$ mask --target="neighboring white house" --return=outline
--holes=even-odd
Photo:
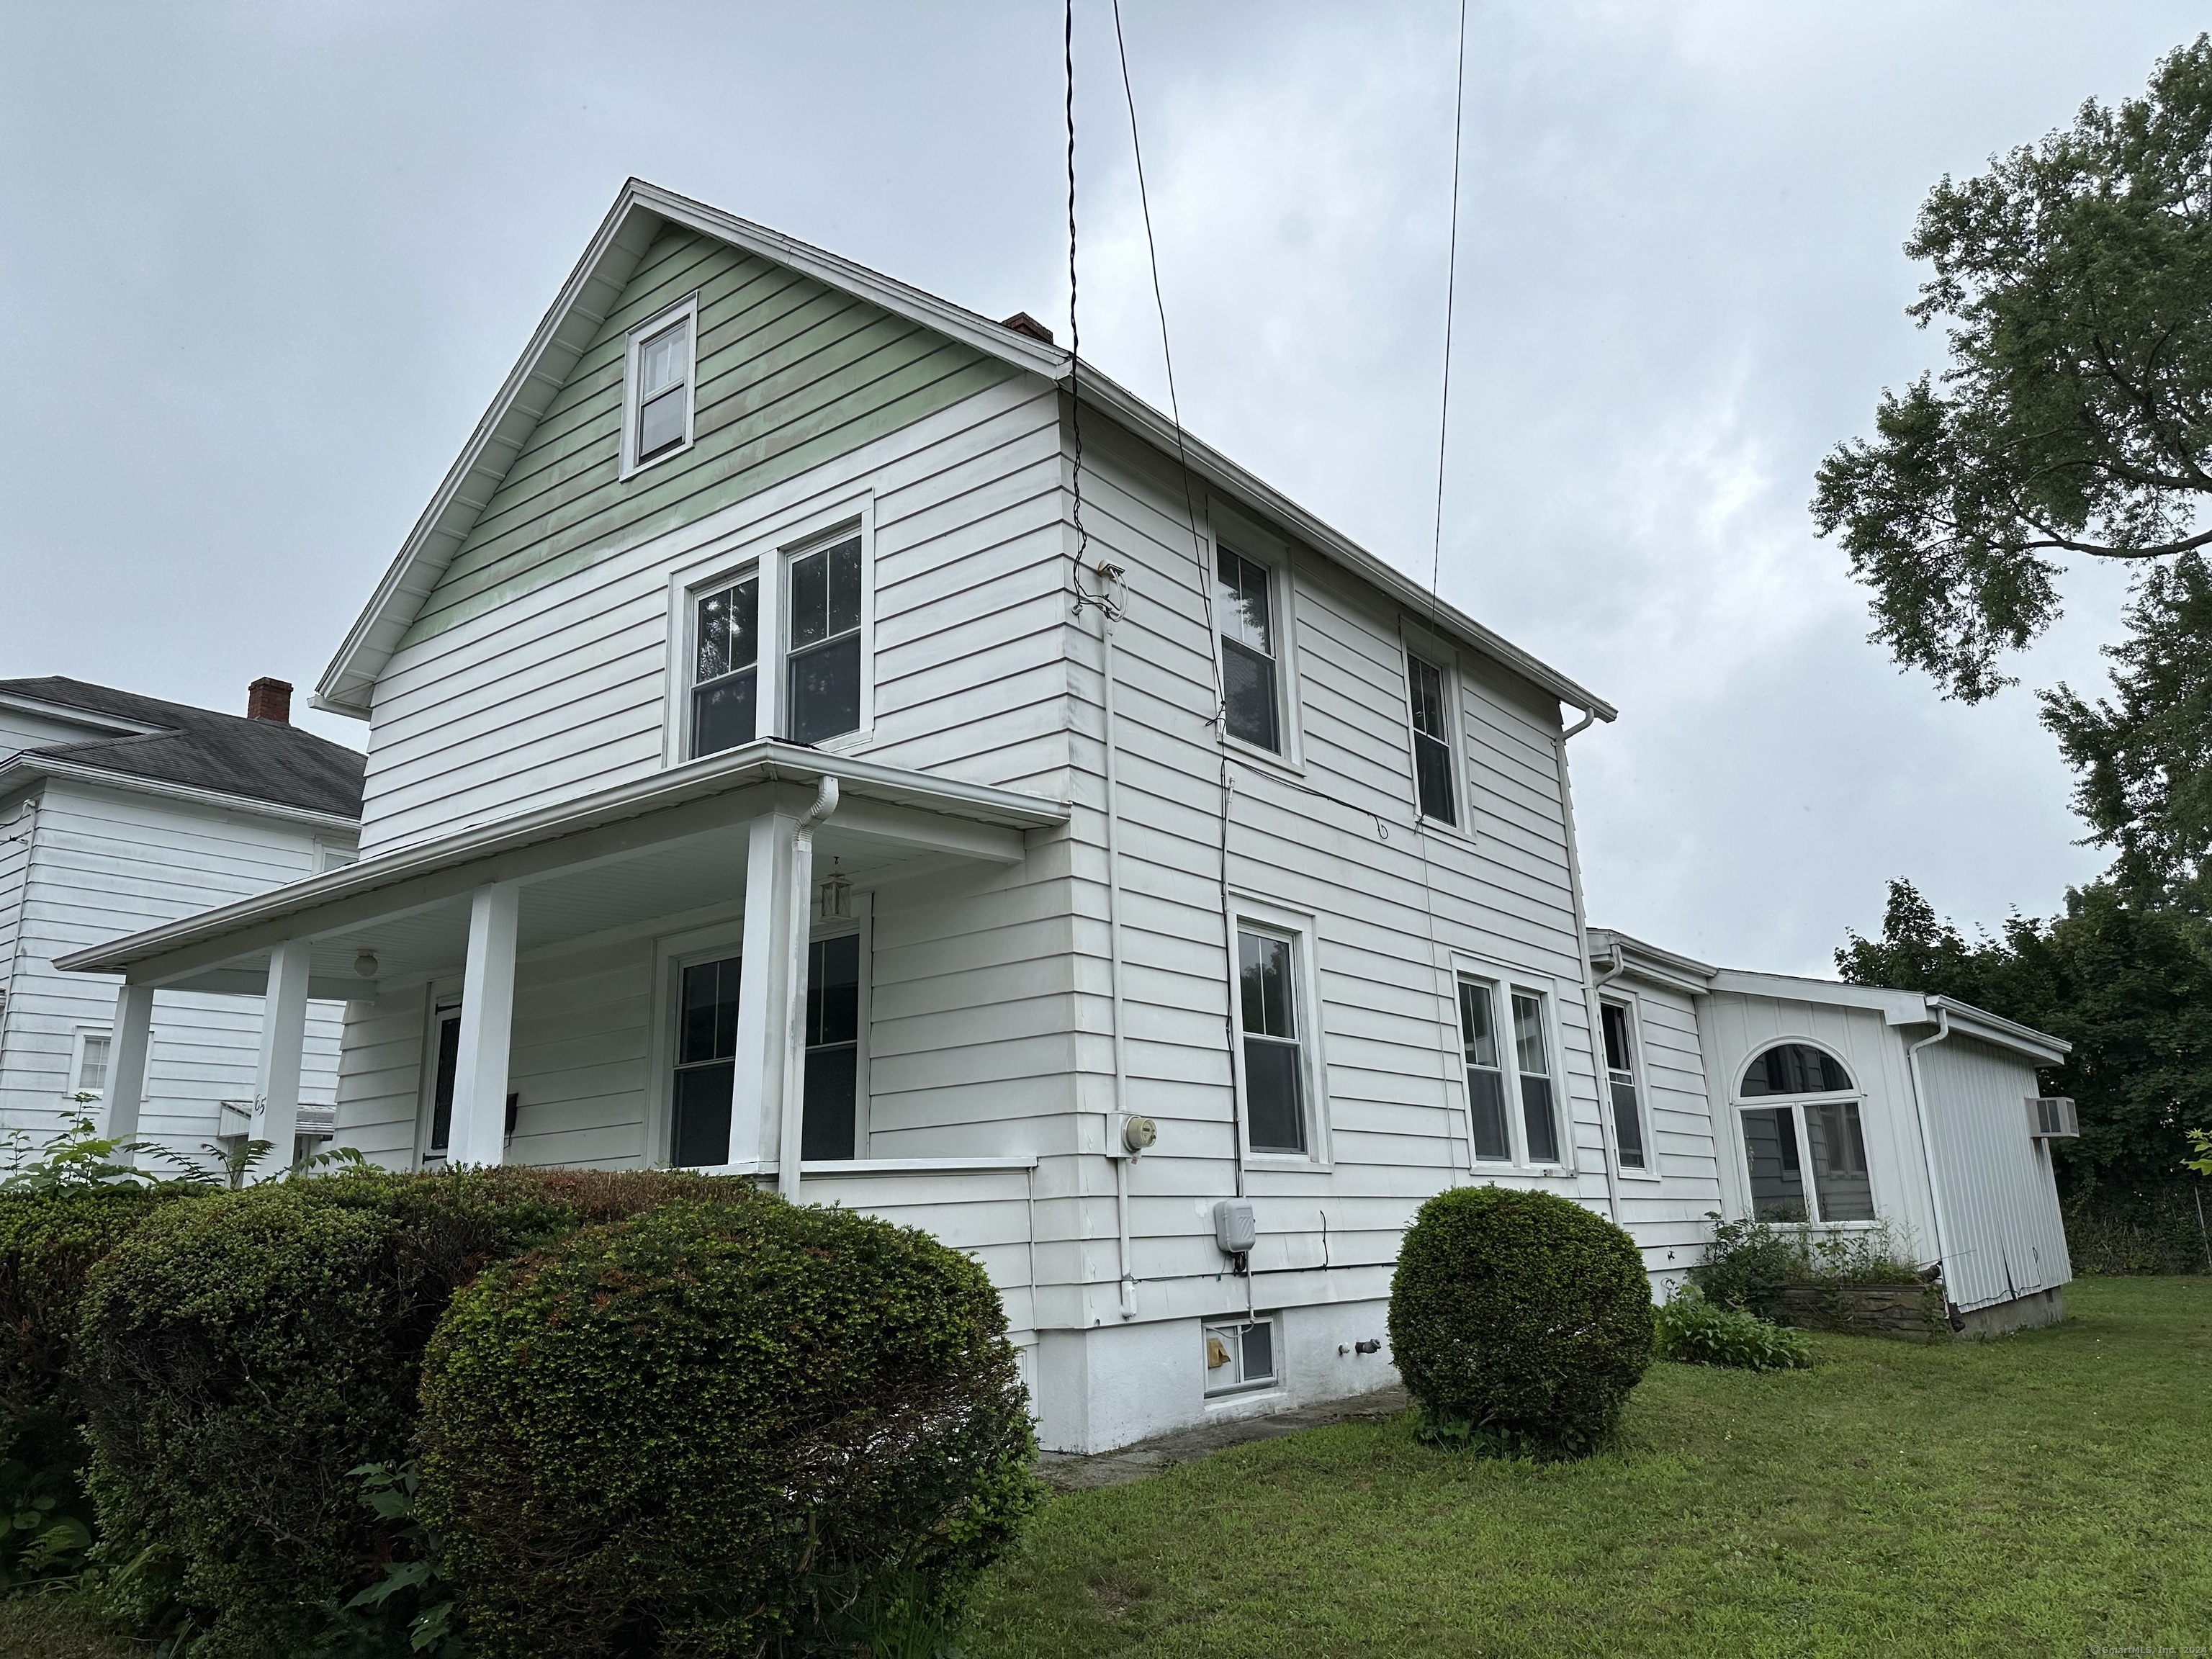
[[[289,725],[289,686],[264,679],[249,690],[249,715],[242,719],[58,677],[0,681],[0,1129],[16,1132],[34,1149],[85,1109],[76,1096],[105,1094],[118,980],[57,971],[52,959],[125,931],[190,915],[227,899],[248,896],[352,860],[356,843],[362,757]],[[258,997],[164,990],[155,996],[141,1131],[188,1153],[246,1128],[246,1115],[221,1105],[252,1097],[263,1024]],[[335,1097],[341,1006],[317,1006],[305,1040],[304,1099],[328,1107]]]
[[[1694,1208],[1846,1234],[1886,1224],[1899,1246],[1923,1263],[1940,1263],[1954,1326],[1978,1334],[2049,1322],[2063,1316],[2062,1286],[2072,1278],[2048,1141],[2074,1130],[2069,1109],[2040,1109],[2038,1068],[2062,1063],[2067,1043],[1946,997],[1820,980],[1716,969],[1607,930],[1591,930],[1590,948],[1614,1099],[1642,1098],[1654,1120],[1674,1126],[1679,1149],[1666,1158],[1666,1188]]]
[[[339,1092],[339,1139],[399,1169],[453,1161],[714,1168],[925,1226],[981,1258],[1001,1288],[1049,1447],[1099,1450],[1188,1423],[1381,1386],[1387,1289],[1404,1226],[1425,1197],[1470,1179],[1546,1188],[1620,1218],[1660,1273],[1691,1261],[1725,1194],[1703,1092],[1613,1094],[1601,1052],[1565,761],[1567,739],[1611,707],[1396,572],[1069,355],[1026,315],[996,323],[762,228],[633,180],[592,244],[324,677],[316,702],[370,723],[361,863],[76,954],[70,967],[122,973],[119,1058],[154,988],[273,992],[263,1128],[282,1135],[297,1098],[284,1058],[304,999],[351,989]],[[1651,1077],[1698,1070],[1695,1021],[1662,1039],[1656,1013],[1640,1042]],[[111,1111],[131,1121],[137,1074],[118,1059]]]

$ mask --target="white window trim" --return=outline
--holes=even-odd
[[[434,1152],[429,1140],[433,1132],[441,1009],[459,1010],[464,981],[456,975],[433,980],[423,986],[422,1059],[419,1066],[415,1168],[443,1167],[448,1161],[447,1152]]]
[[[1473,845],[1476,841],[1468,750],[1464,719],[1462,679],[1455,648],[1412,618],[1401,616],[1400,622],[1401,665],[1401,720],[1407,741],[1408,805],[1418,829]],[[1462,821],[1455,824],[1431,817],[1421,812],[1416,755],[1417,733],[1412,718],[1411,663],[1407,659],[1416,655],[1438,670],[1442,682],[1446,744],[1452,769],[1451,789]]]
[[[648,1045],[649,1073],[645,1115],[643,1164],[655,1169],[671,1168],[674,1067],[683,970],[690,965],[743,955],[744,919],[740,916],[654,940],[652,1021]],[[873,1133],[871,1079],[871,1040],[872,1019],[872,894],[855,890],[850,896],[852,917],[811,921],[809,943],[851,933],[860,936],[860,968],[855,1060],[855,1162],[867,1158]],[[753,1163],[719,1166],[707,1172],[756,1173]],[[812,906],[817,906],[824,868],[817,862]]]
[[[1602,1028],[1596,1034],[1592,1054],[1606,1085],[1601,1099],[1601,1117],[1607,1154],[1618,1176],[1624,1179],[1658,1182],[1663,1179],[1656,1136],[1650,1073],[1644,1039],[1644,1017],[1640,998],[1632,988],[1607,986],[1600,993],[1601,1020],[1604,1004],[1611,1003],[1626,1009],[1631,1063],[1647,1164],[1643,1169],[1628,1167],[1621,1161],[1615,1127],[1611,1094],[1610,1066],[1606,1063]]]
[[[62,1096],[64,1102],[74,1102],[79,1093],[90,1093],[94,1103],[104,1101],[107,1091],[105,1087],[94,1091],[81,1091],[76,1085],[82,1075],[87,1038],[97,1036],[109,1038],[109,1066],[112,1071],[113,1061],[112,1026],[104,1024],[89,1023],[76,1025],[72,1031],[70,1055]],[[152,1041],[150,1032],[148,1042],[149,1058]]]
[[[1255,1151],[1250,1141],[1248,1104],[1249,1095],[1244,1056],[1245,1038],[1237,955],[1232,945],[1226,980],[1234,1036],[1232,1064],[1237,1147],[1242,1165],[1249,1170],[1309,1170],[1334,1168],[1315,920],[1312,915],[1231,892],[1232,933],[1249,929],[1287,939],[1292,945],[1293,988],[1300,1001],[1296,1012],[1310,1149],[1304,1154]]]
[[[825,753],[851,753],[873,740],[876,679],[875,502],[872,491],[829,504],[788,513],[716,539],[673,568],[668,580],[668,644],[663,764],[668,768],[694,763],[690,754],[698,600],[757,570],[760,582],[756,740],[781,736],[787,725],[788,641],[787,568],[792,560],[855,535],[860,540],[860,726],[817,745]],[[719,757],[702,755],[696,761],[708,763]]]
[[[623,481],[688,452],[695,444],[697,398],[698,321],[698,295],[696,290],[629,331],[625,346],[619,477]],[[641,461],[636,456],[639,393],[638,360],[642,344],[681,319],[688,320],[684,434],[681,442]]]
[[[1202,1398],[1208,1403],[1244,1402],[1255,1396],[1285,1391],[1286,1386],[1282,1321],[1278,1311],[1252,1313],[1237,1312],[1200,1320],[1200,1358],[1203,1368],[1206,1340],[1218,1330],[1261,1325],[1268,1327],[1272,1374],[1265,1379],[1237,1382],[1218,1387],[1210,1384],[1211,1367],[1201,1370]],[[1231,1364],[1241,1368],[1241,1349]]]
[[[1304,775],[1297,653],[1297,595],[1291,550],[1286,543],[1238,516],[1228,514],[1217,503],[1212,507],[1214,533],[1206,539],[1205,579],[1209,585],[1206,613],[1212,620],[1211,642],[1218,684],[1225,684],[1226,661],[1218,592],[1219,553],[1224,548],[1267,570],[1275,650],[1277,712],[1284,746],[1279,754],[1233,736],[1224,727],[1220,738],[1231,754],[1301,776]]]
[[[1578,1172],[1578,1141],[1560,1017],[1561,999],[1558,983],[1547,975],[1529,975],[1494,961],[1455,952],[1452,953],[1454,1085],[1473,1171],[1530,1176],[1573,1176]],[[1463,978],[1489,986],[1506,1093],[1508,1129],[1513,1156],[1510,1163],[1474,1159],[1471,1102],[1465,1079],[1463,1035],[1458,1024],[1457,984]],[[1515,990],[1541,998],[1545,1010],[1544,1027],[1553,1085],[1553,1112],[1562,1156],[1558,1163],[1536,1164],[1529,1162],[1517,1059],[1514,1045],[1510,996]],[[1601,1051],[1596,1070],[1602,1072]]]
[[[1881,1188],[1870,1146],[1869,1151],[1867,1176],[1875,1218],[1865,1220],[1832,1220],[1817,1217],[1820,1201],[1812,1161],[1810,1132],[1803,1108],[1811,1104],[1848,1103],[1858,1107],[1862,1141],[1869,1140],[1869,1095],[1858,1080],[1858,1068],[1832,1044],[1811,1036],[1784,1034],[1763,1038],[1738,1060],[1729,1090],[1735,1176],[1743,1196],[1743,1218],[1755,1218],[1757,1199],[1752,1188],[1747,1138],[1742,1120],[1746,1112],[1787,1108],[1792,1111],[1803,1182],[1808,1201],[1806,1222],[1769,1224],[1830,1231],[1870,1231],[1885,1225]],[[1792,1094],[1745,1095],[1741,1085],[1752,1063],[1773,1048],[1790,1044],[1806,1047],[1832,1057],[1855,1082],[1853,1090]]]

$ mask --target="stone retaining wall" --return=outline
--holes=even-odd
[[[1780,1293],[1776,1314],[1781,1322],[1804,1328],[1923,1342],[1939,1341],[1952,1335],[1941,1285],[1856,1285],[1814,1282],[1786,1285]]]

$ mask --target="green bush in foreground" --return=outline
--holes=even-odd
[[[1652,1359],[1654,1324],[1649,1285],[1639,1251],[1625,1231],[1578,1204],[1540,1192],[1470,1187],[1452,1189],[1425,1202],[1404,1242],[1392,1287],[1389,1326],[1397,1366],[1437,1438],[1517,1455],[1578,1455],[1595,1449],[1613,1432],[1629,1395]]]
[[[830,1650],[841,1627],[949,1621],[975,1576],[1008,1542],[1036,1499],[1027,1404],[997,1295],[977,1264],[920,1232],[850,1213],[761,1197],[739,1205],[673,1206],[629,1223],[582,1233],[492,1270],[455,1298],[427,1355],[422,1390],[421,1519],[441,1537],[467,1638],[486,1659],[658,1653],[708,1656]]]
[[[1719,1306],[1707,1300],[1694,1285],[1687,1285],[1656,1311],[1656,1351],[1660,1358],[1686,1363],[1762,1370],[1806,1368],[1812,1364],[1810,1344],[1801,1334],[1740,1310]]]
[[[421,1352],[456,1288],[492,1261],[612,1217],[718,1188],[697,1177],[492,1170],[416,1176],[359,1170],[191,1197],[162,1206],[94,1267],[84,1296],[76,1359],[93,1451],[88,1481],[98,1508],[111,1610],[143,1634],[196,1631],[195,1653],[273,1659],[307,1651],[329,1627],[333,1608],[377,1580],[392,1550],[392,1526],[362,1502],[360,1466],[404,1458],[414,1425]]]

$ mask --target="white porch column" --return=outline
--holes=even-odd
[[[503,1163],[520,887],[509,881],[482,886],[473,894],[465,960],[448,1157],[451,1166]]]
[[[786,1051],[784,1036],[793,1015],[789,947],[793,890],[793,817],[769,812],[751,822],[748,853],[729,1155],[732,1164],[752,1163],[764,1170],[779,1163]],[[803,1018],[803,987],[798,1008]]]
[[[105,1089],[105,1136],[112,1140],[128,1141],[138,1136],[149,1053],[154,997],[154,988],[126,982],[119,987],[112,1024],[108,1070]]]
[[[264,1009],[255,1097],[255,1123],[252,1138],[271,1142],[270,1170],[272,1174],[289,1169],[293,1163],[307,1012],[311,945],[307,940],[284,940],[271,948]]]

